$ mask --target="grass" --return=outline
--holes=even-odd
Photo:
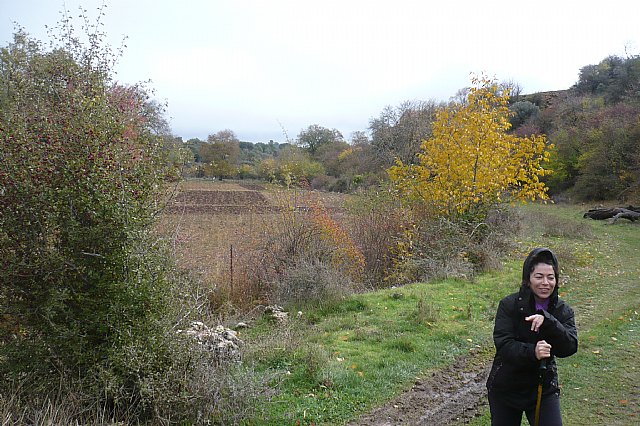
[[[499,299],[516,289],[519,284],[521,261],[533,246],[549,246],[557,252],[562,263],[563,282],[560,293],[576,310],[581,342],[578,354],[559,362],[564,420],[567,425],[596,424],[634,424],[638,419],[638,387],[639,371],[633,362],[640,354],[637,326],[640,296],[640,286],[636,285],[640,269],[640,232],[637,224],[621,222],[613,225],[584,220],[578,207],[529,205],[524,208],[527,226],[512,260],[507,261],[501,271],[480,276],[473,282],[447,280],[429,284],[421,283],[354,296],[338,303],[304,309],[290,324],[286,336],[273,337],[274,328],[266,323],[259,324],[243,336],[249,347],[246,359],[262,369],[276,375],[279,393],[261,408],[261,419],[255,423],[268,425],[343,424],[409,388],[417,377],[424,377],[451,364],[459,357],[472,357],[488,363],[493,355],[491,336],[493,316]],[[489,424],[488,414],[484,412],[471,423],[479,426]]]
[[[272,370],[279,370],[281,375],[280,392],[265,409],[263,424],[340,424],[387,400],[410,385],[419,376],[423,376],[452,363],[456,358],[476,352],[489,353],[491,318],[500,295],[508,291],[512,280],[501,280],[498,275],[488,275],[473,283],[451,280],[430,284],[417,284],[354,296],[342,302],[303,313],[292,328],[297,333],[295,349],[289,352],[284,348],[288,345],[278,338],[273,347],[248,354],[248,359]],[[248,347],[252,347],[252,340],[265,339],[273,330],[265,324],[261,324],[244,337]],[[515,277],[518,272],[508,267],[506,273]]]
[[[640,423],[640,369],[636,366],[640,351],[639,335],[640,287],[637,282],[640,271],[640,229],[637,224],[626,222],[609,225],[604,222],[581,219],[584,210],[575,206],[528,206],[525,210],[532,228],[521,242],[523,247],[543,244],[555,249],[561,259],[570,259],[569,267],[562,270],[561,294],[575,309],[580,341],[578,353],[569,358],[558,360],[561,390],[564,425],[631,425]],[[548,228],[563,222],[576,224],[569,226],[579,231],[570,236],[563,231],[558,232]],[[489,425],[491,420],[485,411],[472,425]]]

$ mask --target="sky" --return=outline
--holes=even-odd
[[[0,47],[11,42],[16,23],[34,37],[45,42],[49,40],[45,26],[54,27],[65,9],[77,17],[81,6],[94,21],[98,16],[98,8],[105,3],[103,26],[111,45],[118,48],[124,40],[127,47],[115,69],[117,81],[127,84],[149,81],[158,101],[168,103],[167,116],[175,137],[206,139],[208,135],[230,128],[242,142],[294,141],[299,133],[313,124],[340,131],[348,141],[354,131],[367,131],[370,119],[379,117],[385,106],[395,107],[408,100],[449,100],[459,89],[469,86],[471,75],[486,75],[499,81],[515,81],[525,93],[566,89],[577,82],[581,67],[598,63],[609,55],[640,55],[640,0],[543,0],[520,2],[505,0],[170,0],[0,0]]]

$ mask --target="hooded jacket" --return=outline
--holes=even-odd
[[[534,355],[537,341],[544,340],[552,346],[551,357],[546,360],[547,368],[543,375],[543,396],[559,392],[556,357],[567,357],[577,352],[578,340],[573,309],[558,297],[559,281],[559,271],[557,259],[551,250],[544,248],[539,248],[532,251],[523,264],[522,284],[518,292],[510,295],[500,301],[496,316],[493,337],[496,349],[496,353],[487,383],[488,390],[498,397],[505,403],[517,409],[528,410],[535,407],[539,380],[539,362]],[[543,310],[536,311],[534,295],[529,286],[529,276],[534,266],[542,261],[552,264],[556,277],[556,285],[551,295],[547,312]],[[531,331],[531,323],[524,318],[537,313],[544,316],[544,321],[538,332]]]

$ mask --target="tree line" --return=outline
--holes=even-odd
[[[554,146],[547,167],[555,172],[543,178],[552,196],[583,201],[613,199],[624,201],[638,195],[640,188],[640,124],[637,119],[640,109],[640,56],[609,56],[596,65],[587,65],[581,68],[578,81],[571,87],[563,91],[522,94],[522,86],[510,80],[499,84],[504,89],[509,88],[510,132],[517,136],[546,135],[548,144]],[[384,108],[377,117],[370,118],[368,129],[352,133],[348,141],[338,130],[313,124],[301,130],[295,139],[285,142],[252,143],[240,141],[232,130],[226,129],[209,135],[206,141],[195,138],[184,142],[180,137],[171,139],[174,147],[187,148],[187,165],[183,172],[185,177],[246,178],[258,179],[290,185],[303,181],[315,189],[344,192],[376,185],[388,179],[387,170],[398,160],[405,164],[417,163],[422,142],[432,136],[432,127],[438,111],[464,101],[470,91],[469,87],[459,90],[448,102],[412,100]]]

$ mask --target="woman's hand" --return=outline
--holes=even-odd
[[[531,331],[538,332],[544,321],[544,316],[539,314],[535,314],[525,318],[525,321],[527,321],[531,322]]]
[[[546,342],[547,341],[542,340],[537,342],[535,349],[535,355],[538,360],[549,358],[551,355],[551,345]]]

